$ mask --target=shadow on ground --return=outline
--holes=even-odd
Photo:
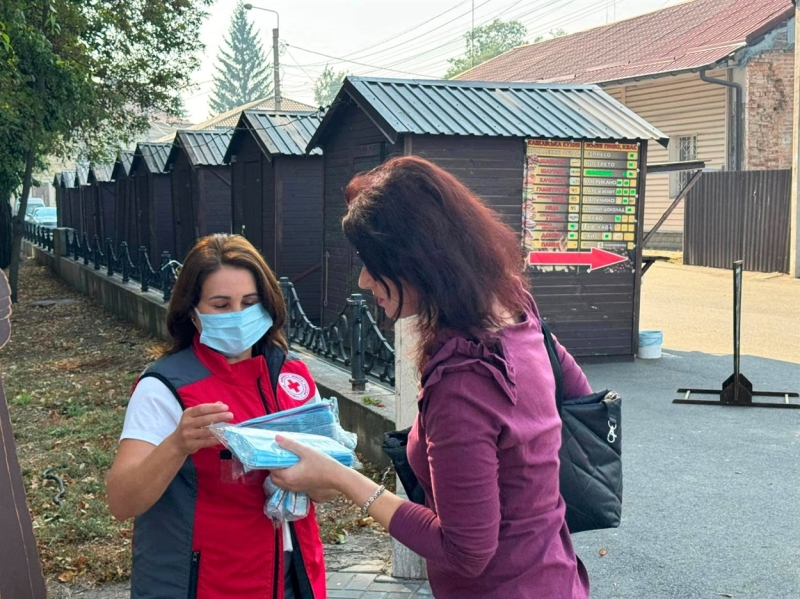
[[[737,599],[784,599],[800,596],[800,518],[798,514],[798,490],[800,486],[800,410],[681,405],[671,404],[679,387],[716,388],[732,373],[732,356],[665,350],[662,359],[623,364],[587,365],[585,371],[594,389],[612,388],[624,396],[623,419],[624,501],[622,526],[616,530],[581,533],[574,537],[576,548],[591,574],[593,599],[683,599],[725,597]],[[742,370],[758,390],[800,392],[800,364],[743,355]]]

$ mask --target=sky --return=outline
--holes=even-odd
[[[327,65],[350,74],[402,78],[441,78],[448,68],[447,59],[463,55],[465,48],[464,34],[472,28],[473,14],[475,27],[498,18],[504,20],[517,19],[527,27],[529,41],[558,28],[573,33],[675,4],[681,0],[513,0],[336,0],[318,1],[296,0],[249,0],[255,6],[278,11],[280,18],[280,38],[287,50],[281,57],[281,96],[314,105],[313,82]],[[182,93],[188,120],[197,123],[209,117],[208,106],[217,54],[226,36],[236,0],[217,0],[211,8],[201,30],[201,40],[206,46],[201,68],[193,74],[194,87]],[[276,14],[253,9],[248,14],[262,38],[265,52],[272,46],[272,30],[276,25]]]

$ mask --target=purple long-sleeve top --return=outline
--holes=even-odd
[[[405,502],[392,517],[389,530],[396,539],[426,559],[431,588],[436,599],[506,598],[585,599],[589,596],[588,577],[574,550],[564,517],[566,507],[559,493],[559,456],[561,423],[555,404],[555,384],[543,338],[538,312],[533,300],[523,322],[501,330],[492,351],[484,344],[444,332],[439,338],[423,373],[418,415],[408,439],[408,460],[425,492],[426,506]],[[592,392],[584,375],[568,352],[556,343],[564,375],[564,397],[575,397]]]

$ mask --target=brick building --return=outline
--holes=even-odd
[[[518,47],[457,77],[463,80],[572,83],[595,83],[672,138],[668,149],[653,148],[649,163],[696,159],[706,161],[707,168],[722,170],[791,169],[794,54],[794,8],[791,0],[695,0],[633,18],[549,41]],[[644,230],[651,229],[676,197],[687,174],[648,175]],[[648,245],[665,249],[681,249],[683,233],[683,209],[679,206]]]

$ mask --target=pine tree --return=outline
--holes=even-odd
[[[243,4],[239,2],[234,12],[230,27],[225,40],[225,46],[219,52],[214,80],[214,90],[209,105],[213,114],[218,114],[232,109],[243,104],[272,95],[272,67],[268,62],[261,43],[252,24],[248,21]]]

